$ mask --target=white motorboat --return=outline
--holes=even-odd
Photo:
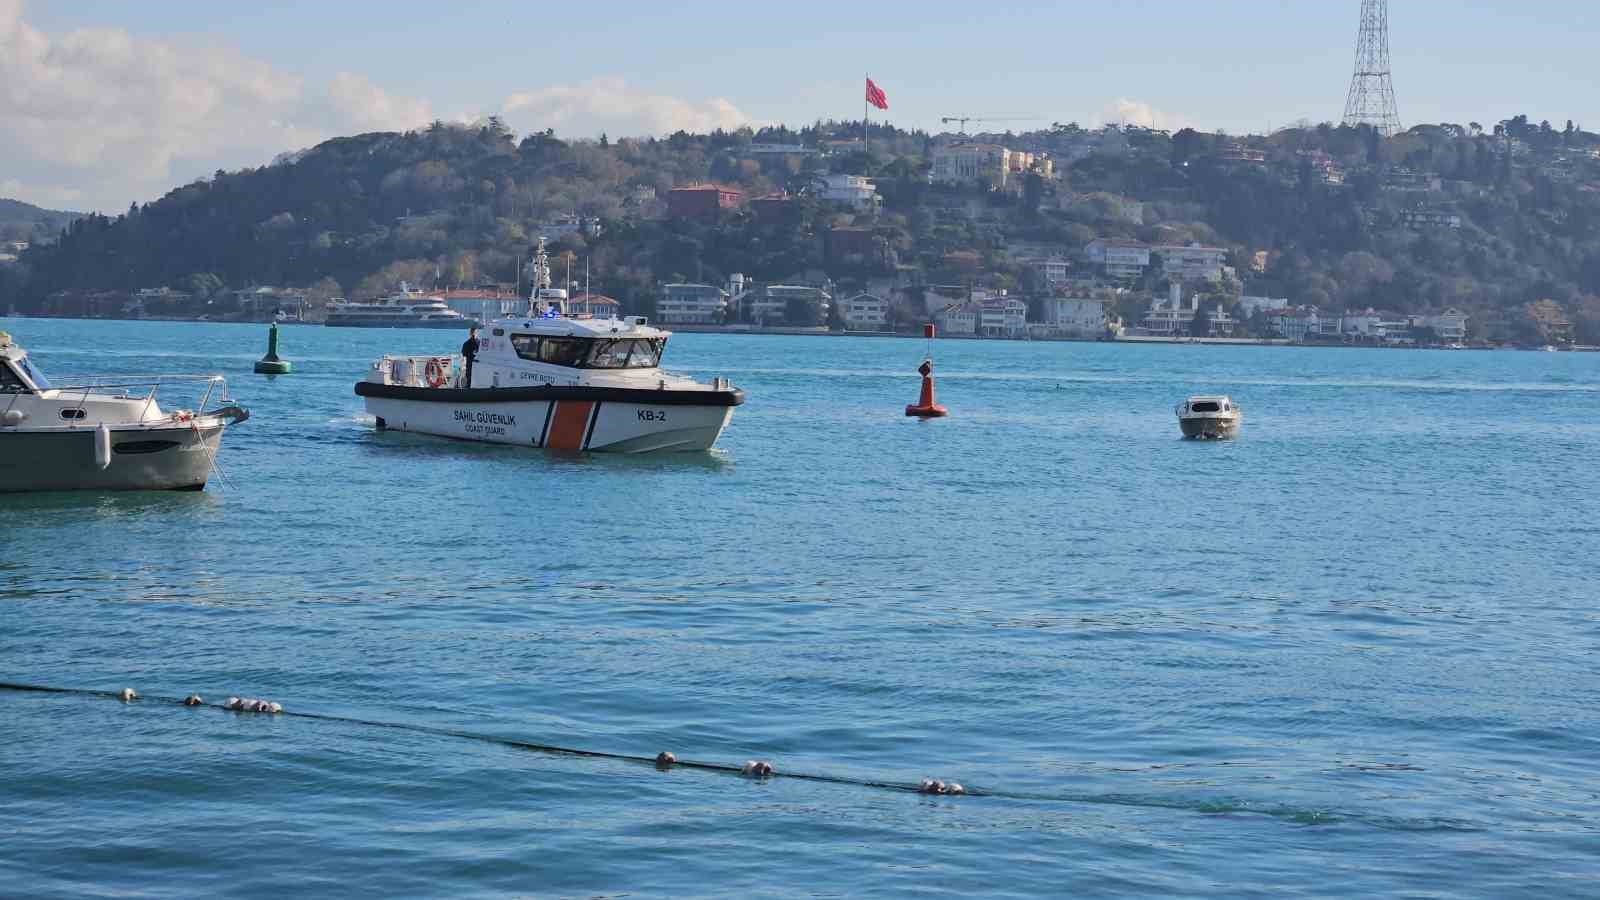
[[[461,355],[386,356],[374,362],[366,378],[354,386],[379,428],[423,433],[458,439],[560,449],[625,452],[702,451],[711,449],[745,395],[720,377],[708,384],[663,372],[659,365],[671,333],[648,325],[646,318],[597,319],[565,316],[566,291],[550,288],[548,259],[541,239],[536,255],[528,315],[495,319],[480,337],[479,351],[468,376]]]
[[[1189,439],[1223,439],[1235,437],[1242,421],[1242,411],[1227,395],[1209,395],[1205,396],[1191,396],[1177,406],[1176,411],[1183,436]]]
[[[352,302],[337,298],[329,304],[325,325],[337,327],[372,327],[460,329],[477,326],[479,323],[452,309],[441,299],[413,289],[402,282],[399,292],[371,302]]]
[[[213,394],[227,394],[222,376],[168,376],[91,378],[71,386],[54,386],[29,359],[26,352],[0,331],[0,492],[67,490],[202,490],[208,480],[224,427],[248,419],[247,411],[231,405],[206,411]],[[204,391],[197,410],[165,410],[157,404],[157,390],[175,383]]]

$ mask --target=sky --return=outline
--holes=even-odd
[[[0,0],[0,195],[51,208],[118,212],[221,168],[253,167],[334,136],[499,115],[519,134],[549,127],[565,138],[657,134],[861,116],[864,75],[870,74],[889,96],[889,112],[873,114],[901,127],[945,130],[941,116],[990,117],[986,130],[1023,130],[1071,120],[1087,126],[1114,122],[1254,134],[1295,122],[1339,120],[1353,67],[1360,0],[1124,0],[1108,2],[957,4],[817,0],[788,4],[614,0],[593,9],[579,3],[176,0]],[[1403,123],[1495,121],[1517,114],[1600,129],[1600,93],[1593,90],[1593,56],[1600,37],[1600,5],[1564,0],[1390,0],[1393,82]]]

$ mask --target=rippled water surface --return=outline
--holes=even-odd
[[[374,431],[351,385],[382,351],[452,351],[460,334],[289,327],[282,338],[297,374],[268,380],[248,373],[265,344],[262,326],[0,320],[50,373],[223,371],[254,418],[225,436],[218,479],[202,494],[0,496],[0,680],[107,691],[130,685],[150,697],[264,695],[295,711],[430,727],[426,732],[325,719],[251,716],[83,695],[0,691],[0,894],[153,896],[392,895],[1256,895],[1593,896],[1600,871],[1600,634],[1593,578],[1600,553],[1600,355],[944,341],[937,349],[943,422],[906,421],[922,343],[881,339],[678,335],[668,366],[700,376],[729,375],[750,397],[710,456],[577,457]],[[599,751],[738,764],[751,757],[840,781],[768,779],[533,751],[438,730]],[[1229,444],[1180,442],[1171,406],[1188,393],[1227,391],[1246,409],[1242,438]],[[957,779],[984,795],[935,799],[864,783],[914,783],[925,775]]]

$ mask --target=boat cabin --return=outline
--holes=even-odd
[[[28,360],[27,354],[13,344],[8,334],[0,331],[0,394],[33,393],[50,389],[50,382],[43,373]]]
[[[1232,412],[1234,408],[1231,399],[1225,396],[1215,397],[1191,397],[1180,407],[1179,414],[1215,414]]]

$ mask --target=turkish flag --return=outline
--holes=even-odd
[[[866,91],[865,98],[867,102],[881,110],[887,110],[888,106],[886,96],[883,90],[876,85],[869,76],[866,80]]]

